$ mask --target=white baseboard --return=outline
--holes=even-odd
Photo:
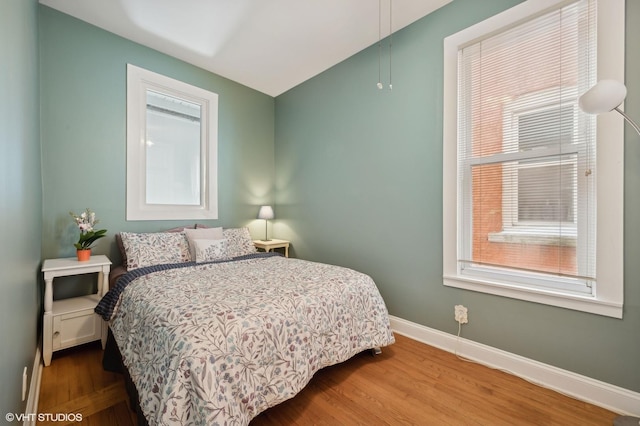
[[[25,411],[25,414],[33,414],[30,416],[26,416],[22,426],[34,426],[36,423],[35,415],[37,414],[39,399],[41,381],[43,365],[41,350],[40,345],[37,346],[32,371]]]
[[[640,416],[640,393],[635,392],[549,365],[466,339],[460,338],[457,344],[457,353],[461,356],[492,368],[502,370],[536,384],[570,396],[574,398],[609,410],[622,415]],[[452,353],[456,351],[457,336],[453,335],[399,318],[390,316],[392,329],[399,334]]]

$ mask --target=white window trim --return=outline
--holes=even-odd
[[[523,236],[530,229],[533,237],[545,234],[549,236],[558,235],[557,231],[551,230],[549,224],[542,223],[520,222],[518,218],[518,210],[519,206],[507,201],[508,198],[512,199],[518,197],[517,183],[509,175],[516,172],[519,168],[509,167],[510,170],[503,172],[503,228],[503,233]],[[503,114],[504,140],[503,145],[509,146],[514,153],[517,145],[514,143],[518,133],[512,129],[517,128],[518,117],[534,112],[531,105],[535,105],[535,110],[542,110],[554,108],[561,106],[556,102],[549,102],[543,103],[535,100],[549,99],[548,95],[551,90],[555,93],[559,88],[526,95],[514,101],[506,103]],[[573,108],[574,124],[573,135],[576,140],[578,129],[576,116],[578,107],[577,102],[578,95],[575,87],[562,90],[562,99],[567,107],[570,101]],[[563,230],[572,233],[574,242],[576,234],[574,216],[574,222],[563,222]],[[561,150],[563,154],[572,153],[578,154],[578,148],[573,150],[570,146],[564,145]],[[574,215],[578,216],[574,198]],[[577,188],[576,195],[581,191]],[[580,161],[576,160],[576,164]]]
[[[458,262],[458,249],[462,240],[458,228],[461,221],[457,206],[457,194],[461,187],[458,181],[457,160],[457,123],[458,53],[459,49],[486,35],[512,24],[569,3],[567,0],[528,0],[508,10],[446,38],[444,42],[443,157],[443,285],[486,293],[618,318],[623,318],[623,244],[624,122],[615,114],[602,114],[597,117],[597,156],[598,160],[597,187],[597,287],[594,295],[567,294],[554,290],[534,289],[515,284],[468,277],[461,274]],[[625,0],[598,0],[598,80],[609,79],[624,81],[625,13]]]
[[[217,152],[218,115],[218,95],[207,90],[135,66],[127,63],[127,187],[126,220],[171,220],[218,219]],[[188,100],[201,106],[202,110],[201,133],[201,201],[199,205],[155,205],[146,203],[146,97],[147,89]]]

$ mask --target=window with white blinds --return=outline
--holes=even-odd
[[[580,112],[577,98],[596,83],[600,74],[598,40],[604,20],[598,18],[598,0],[550,1],[526,2],[517,8],[521,13],[510,11],[490,24],[480,23],[469,35],[457,35],[445,41],[445,70],[455,71],[455,93],[451,94],[445,79],[445,112],[455,117],[445,117],[445,223],[448,207],[456,207],[455,234],[449,235],[455,242],[455,257],[445,249],[445,285],[450,277],[475,284],[482,283],[491,287],[512,287],[524,292],[597,300],[599,290],[598,249],[598,191],[604,188],[598,181],[598,172],[602,173],[598,158],[596,117]],[[455,144],[455,156],[446,156],[451,144]],[[445,240],[454,227],[445,225]],[[455,186],[447,182],[447,176],[455,177]],[[455,137],[451,134],[455,122]],[[447,167],[455,167],[455,174]]]
[[[463,186],[458,202],[468,232],[464,234],[459,261],[463,273],[504,275],[524,285],[555,287],[591,294],[595,277],[595,177],[587,171],[595,169],[595,118],[578,113],[577,96],[595,83],[596,67],[596,0],[581,0],[549,12],[462,48],[459,52],[458,129],[458,174]]]

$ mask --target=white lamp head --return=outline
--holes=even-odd
[[[624,100],[627,94],[627,90],[624,84],[615,80],[601,80],[579,98],[579,107],[585,112],[591,114],[598,114],[611,111],[620,105]]]
[[[258,215],[257,219],[263,219],[267,220],[275,218],[274,217],[274,212],[272,206],[267,205],[265,206],[261,206]]]

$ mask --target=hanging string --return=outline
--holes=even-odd
[[[379,0],[379,27],[378,54],[378,81],[377,85],[378,89],[382,89],[383,87],[381,80],[381,24],[382,26],[381,7],[382,9],[381,2],[382,0]]]
[[[393,23],[392,16],[392,6],[393,0],[390,0],[389,5],[389,31],[390,35],[389,46],[389,89],[391,90],[393,89],[392,80],[392,50],[393,34],[392,21]]]
[[[392,7],[393,0],[389,0],[389,89],[392,90],[393,89],[392,80],[392,55],[393,33],[393,28]],[[377,85],[378,89],[382,90],[384,86],[381,80],[381,63],[382,47],[381,43],[382,39],[382,29],[381,31],[382,24],[382,4],[381,6],[382,0],[379,0],[379,17],[378,48],[378,81]]]

